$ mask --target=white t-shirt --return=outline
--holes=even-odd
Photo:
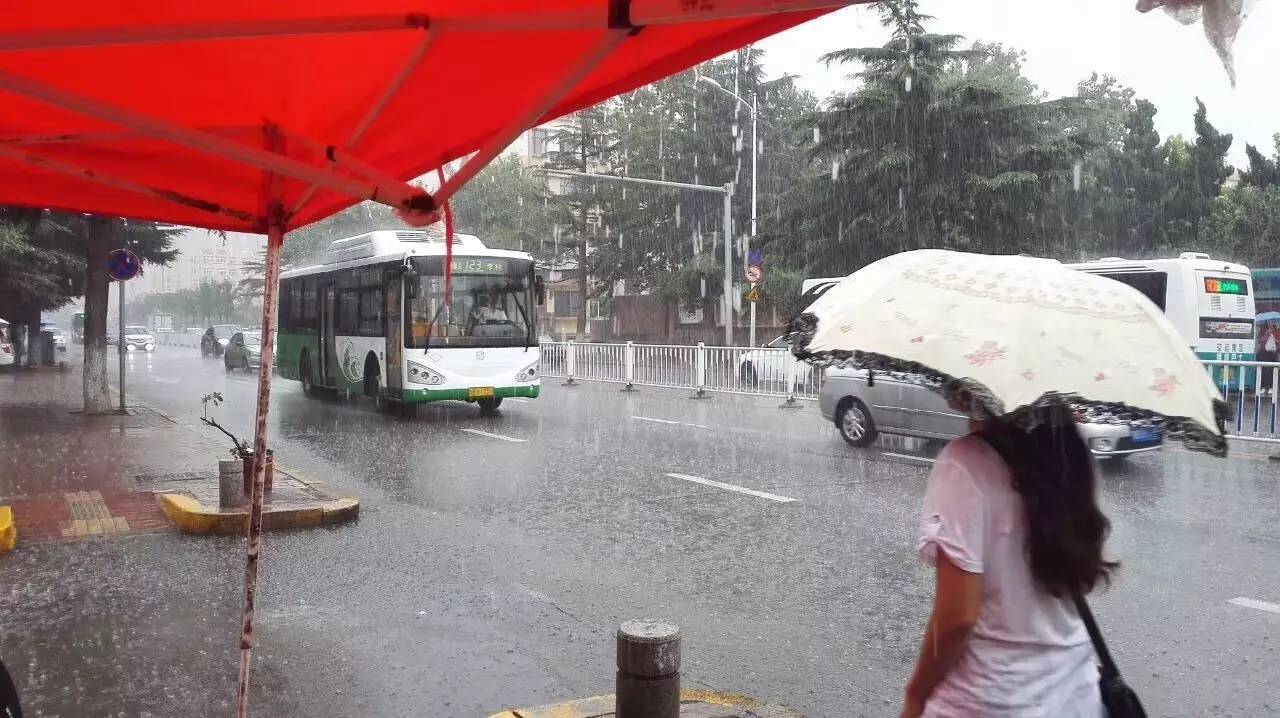
[[[928,481],[917,549],[925,561],[933,565],[939,547],[953,564],[967,572],[982,574],[982,607],[961,659],[936,688],[926,704],[925,718],[979,717],[990,718],[1099,718],[1103,715],[1093,651],[1087,631],[1068,598],[1058,599],[1039,589],[1032,576],[1025,552],[1025,516],[1021,498],[1012,487],[1011,472],[1000,456],[982,438],[970,435],[951,442],[940,454]]]

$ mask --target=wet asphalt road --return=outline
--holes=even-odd
[[[775,401],[721,396],[699,402],[673,391],[621,392],[611,384],[564,387],[549,378],[540,399],[505,403],[497,417],[460,403],[424,407],[417,418],[382,417],[365,401],[309,400],[295,383],[278,379],[273,389],[272,443],[279,461],[361,499],[361,520],[336,528],[268,535],[264,546],[253,706],[257,715],[392,716],[469,716],[612,690],[612,630],[624,619],[654,615],[671,617],[685,630],[685,684],[746,693],[791,705],[812,716],[894,716],[927,613],[932,577],[909,549],[928,466],[924,460],[849,449],[809,404],[788,412]],[[1154,716],[1280,715],[1280,614],[1227,603],[1238,596],[1280,604],[1280,467],[1248,445],[1227,462],[1170,449],[1103,473],[1105,508],[1116,525],[1108,549],[1124,563],[1115,587],[1093,601],[1115,654]],[[6,654],[36,715],[226,715],[233,694],[243,570],[243,540],[156,536],[28,547],[0,561],[9,588],[0,592]],[[181,421],[195,423],[201,394],[218,389],[228,401],[218,412],[243,434],[251,433],[255,375],[231,374],[193,349],[165,347],[130,359],[132,396]],[[785,503],[666,475],[702,477],[796,500]]]

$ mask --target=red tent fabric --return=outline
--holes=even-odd
[[[51,0],[8,7],[0,43],[0,203],[101,213],[228,230],[265,232],[268,194],[265,169],[278,174],[286,229],[311,223],[366,197],[403,204],[409,191],[403,182],[490,144],[504,144],[520,130],[653,81],[856,0],[224,0],[107,0],[91,3]],[[271,162],[270,147],[284,155],[284,164]]]

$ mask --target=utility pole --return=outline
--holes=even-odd
[[[724,87],[713,78],[704,75],[697,79],[731,96],[750,110],[752,127],[751,136],[752,147],[751,158],[751,201],[750,232],[744,243],[743,258],[750,255],[751,243],[757,235],[757,166],[759,146],[758,139],[758,95],[753,94],[751,103],[734,92]],[[754,347],[756,343],[756,302],[750,302],[749,345]]]
[[[580,300],[577,315],[577,342],[586,341],[588,282],[587,271],[587,244],[588,222],[586,197],[579,196],[579,212],[580,230],[577,250],[578,276],[578,284]],[[590,139],[590,125],[588,116],[584,112],[580,117],[580,172],[588,173],[587,150]]]

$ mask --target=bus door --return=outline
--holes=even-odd
[[[385,329],[385,386],[392,397],[403,397],[403,365],[402,361],[404,342],[401,308],[403,280],[401,271],[389,270],[384,273]]]
[[[328,281],[321,284],[320,292],[321,296],[320,337],[320,374],[322,378],[320,383],[324,386],[336,387],[336,376],[337,362],[334,332],[335,320],[335,294],[333,281]]]

